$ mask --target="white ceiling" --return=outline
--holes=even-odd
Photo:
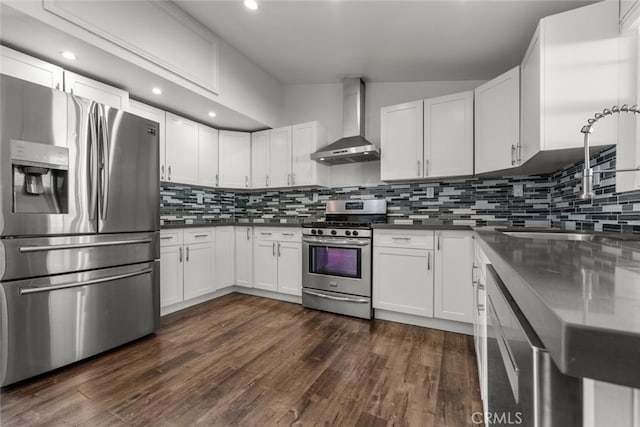
[[[248,11],[241,0],[172,0],[181,8],[239,50],[284,84],[337,82],[346,75],[363,75],[369,81],[381,82],[459,80],[487,80],[520,63],[540,17],[579,7],[595,1],[568,0],[562,1],[540,0],[426,0],[363,1],[345,0],[306,1],[258,0],[260,6],[257,11]]]

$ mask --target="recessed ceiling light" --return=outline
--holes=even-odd
[[[258,4],[256,0],[245,0],[244,3],[245,7],[251,10],[257,10],[258,8]]]
[[[74,60],[76,59],[76,55],[73,52],[69,51],[63,51],[61,54],[64,58],[70,60]]]
[[[208,114],[208,116],[214,118],[212,117],[216,117],[216,113],[212,111],[211,110]]]
[[[162,94],[162,90],[160,88],[156,87],[155,87],[153,88],[152,89],[152,93],[156,95],[160,95]]]

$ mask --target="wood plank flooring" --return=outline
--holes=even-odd
[[[162,318],[162,326],[156,334],[90,359],[2,390],[0,394],[0,422],[1,426],[54,425],[112,426],[118,425],[205,426],[333,425],[338,426],[472,426],[471,413],[482,411],[472,337],[379,320],[367,321],[304,309],[299,305],[239,294],[231,294]]]

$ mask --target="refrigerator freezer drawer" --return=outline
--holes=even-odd
[[[9,282],[0,282],[0,386],[4,386],[80,360],[154,332],[159,327],[159,261],[151,262],[86,272]]]
[[[151,261],[159,258],[159,232],[102,235],[71,236],[0,239],[0,280],[4,281],[21,279],[30,277],[45,276],[131,264]]]

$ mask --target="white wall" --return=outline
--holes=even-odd
[[[284,85],[283,112],[281,125],[285,125],[317,120],[325,124],[328,128],[329,143],[342,137],[342,83],[328,84]],[[485,81],[440,81],[438,82],[405,82],[367,83],[365,99],[365,137],[378,147],[380,143],[380,107],[469,90],[481,85]],[[355,164],[330,166],[330,187],[355,185],[374,185],[380,183],[380,162],[367,162]]]
[[[220,40],[219,47],[219,84],[220,88],[218,102],[270,127],[276,127],[282,117],[283,96],[282,89],[282,84],[225,41]]]

